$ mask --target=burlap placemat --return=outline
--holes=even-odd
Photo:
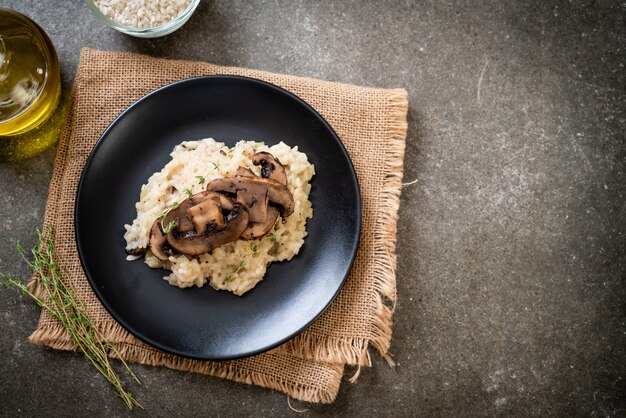
[[[371,344],[390,361],[388,350],[391,337],[391,322],[396,298],[395,275],[395,255],[396,223],[401,183],[406,132],[407,95],[404,89],[374,89],[252,70],[217,66],[205,63],[158,59],[133,54],[82,49],[74,86],[71,108],[58,147],[43,227],[53,226],[59,264],[80,299],[85,302],[90,316],[106,338],[117,344],[122,357],[130,361],[202,373],[280,390],[297,399],[313,402],[333,402],[338,391],[345,364],[361,366],[370,364],[368,349]],[[232,74],[257,78],[279,85],[302,98],[316,109],[333,127],[345,145],[355,166],[362,193],[363,218],[360,247],[351,273],[343,289],[327,311],[308,329],[296,338],[268,353],[236,361],[214,362],[190,360],[163,353],[137,340],[110,317],[94,295],[82,271],[74,238],[73,211],[78,181],[89,153],[104,130],[124,109],[150,91],[180,79],[210,74]],[[43,311],[37,328],[30,338],[32,342],[60,349],[75,349],[59,322]],[[42,297],[38,278],[34,277],[30,287]]]

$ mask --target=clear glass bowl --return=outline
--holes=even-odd
[[[94,15],[110,27],[122,33],[132,36],[143,38],[154,38],[164,36],[170,34],[178,29],[186,23],[195,11],[200,1],[201,0],[193,0],[187,8],[174,19],[162,25],[149,28],[139,28],[123,25],[109,18],[101,12],[92,0],[85,0],[85,3]]]

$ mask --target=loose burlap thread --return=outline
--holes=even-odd
[[[282,391],[301,401],[329,403],[336,398],[346,363],[358,367],[356,377],[361,366],[371,366],[369,347],[373,347],[391,363],[389,352],[392,329],[392,317],[396,301],[395,256],[396,225],[401,185],[406,132],[407,94],[404,89],[375,89],[253,70],[218,66],[206,63],[158,59],[135,54],[82,49],[73,90],[71,107],[58,146],[43,228],[52,227],[57,256],[66,281],[73,286],[77,297],[85,303],[88,313],[105,338],[116,344],[121,357],[127,360],[152,365],[160,365],[179,370],[196,372]],[[291,91],[314,107],[330,124],[341,138],[354,164],[362,194],[362,227],[360,245],[352,271],[342,290],[326,312],[300,335],[272,351],[248,358],[223,362],[199,361],[179,357],[162,352],[139,341],[113,320],[96,298],[85,277],[78,258],[74,234],[73,211],[78,182],[88,155],[104,130],[124,109],[149,92],[172,82],[194,76],[216,74],[242,75],[267,81]],[[38,326],[30,338],[32,342],[59,349],[76,349],[58,320],[43,310]],[[29,284],[38,297],[45,296],[37,276]]]

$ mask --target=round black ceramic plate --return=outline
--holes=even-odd
[[[301,332],[325,310],[340,290],[351,268],[358,245],[361,221],[360,193],[353,166],[340,140],[325,120],[304,101],[277,86],[254,79],[233,76],[196,77],[174,83],[149,94],[124,111],[103,134],[88,159],[78,188],[75,211],[76,239],[80,258],[87,277],[98,298],[113,317],[132,334],[152,346],[174,354],[197,359],[223,360],[244,357],[271,349]],[[283,141],[305,153],[316,170],[310,195],[315,216],[307,222],[308,235],[299,254],[290,261],[271,264],[263,281],[242,297],[209,287],[180,289],[162,279],[168,272],[161,269],[151,269],[141,261],[126,262],[123,225],[132,223],[141,186],[170,160],[173,147],[183,141],[211,137],[232,147],[240,139],[263,141],[269,145]]]

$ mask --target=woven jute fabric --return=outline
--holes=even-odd
[[[279,390],[298,400],[331,403],[336,397],[346,364],[360,367],[371,365],[369,351],[371,345],[389,361],[392,318],[396,299],[395,256],[396,227],[406,134],[407,95],[405,89],[375,89],[239,68],[223,67],[204,63],[158,59],[134,54],[83,49],[73,89],[71,106],[58,147],[45,215],[44,232],[51,226],[58,259],[66,281],[72,285],[78,298],[84,302],[90,316],[105,338],[116,344],[120,354],[125,360],[206,374]],[[78,258],[74,234],[73,211],[78,182],[89,153],[105,129],[124,109],[149,92],[175,81],[195,76],[215,74],[243,75],[267,81],[282,87],[305,100],[329,122],[344,144],[354,164],[362,194],[362,227],[360,245],[352,271],[341,292],[326,312],[302,334],[270,352],[244,359],[224,362],[197,361],[166,354],[139,341],[112,319],[96,298],[85,277]],[[30,338],[32,342],[60,349],[76,349],[59,322],[43,311],[37,328]],[[37,276],[29,284],[38,296],[45,296]]]

